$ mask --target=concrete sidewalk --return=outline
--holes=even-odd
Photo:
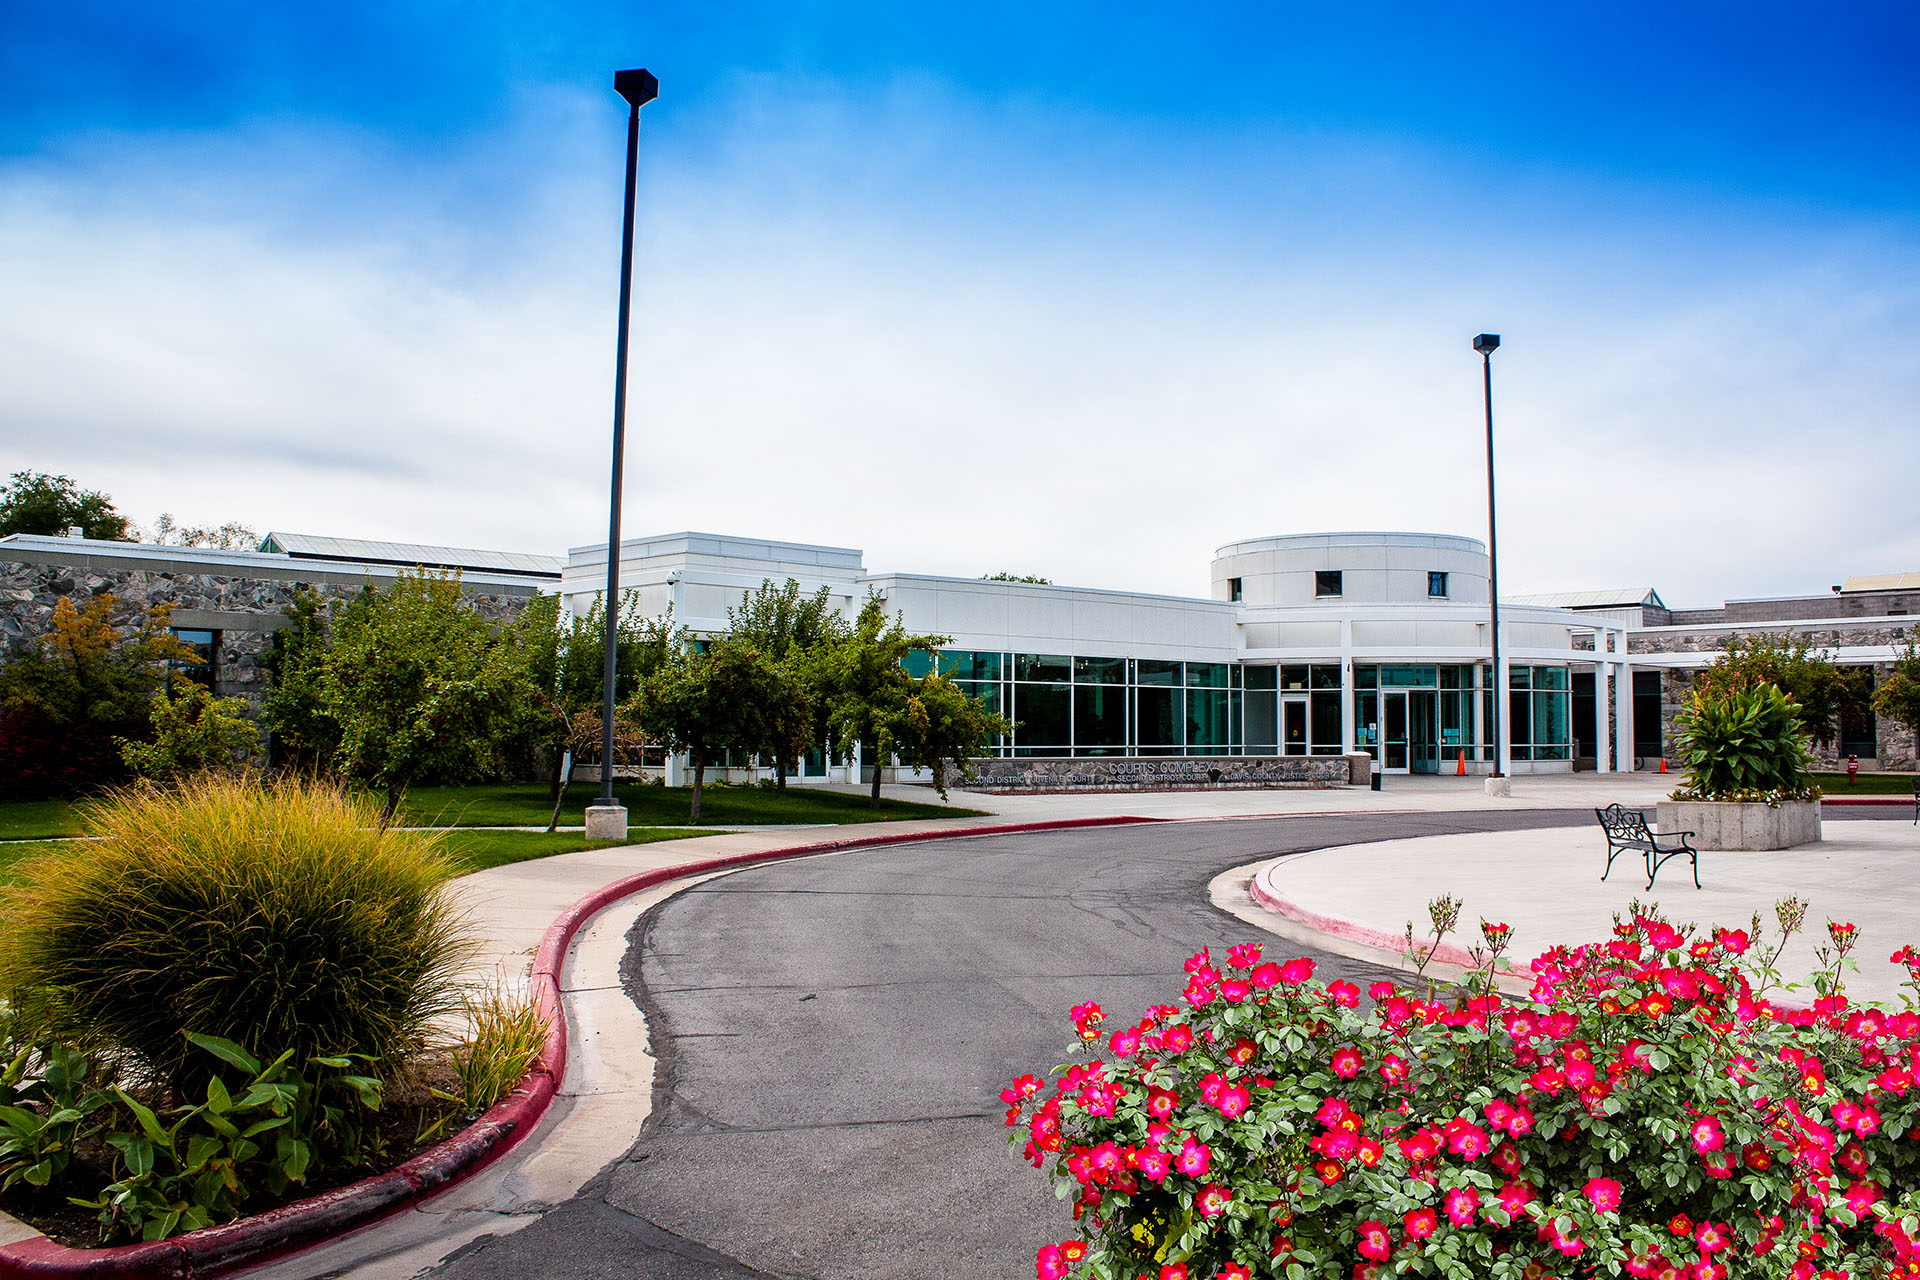
[[[1920,858],[1920,833],[1907,818],[1840,817],[1828,810],[1821,843],[1778,852],[1702,852],[1697,891],[1684,858],[1665,863],[1651,892],[1641,862],[1622,855],[1603,884],[1606,843],[1596,823],[1532,831],[1440,836],[1352,845],[1296,855],[1242,871],[1260,874],[1262,885],[1318,926],[1313,932],[1347,954],[1387,959],[1364,939],[1377,934],[1400,935],[1410,920],[1421,938],[1431,935],[1427,903],[1447,892],[1464,901],[1454,942],[1477,944],[1481,919],[1508,923],[1516,931],[1510,956],[1519,966],[1549,946],[1607,939],[1615,912],[1624,913],[1635,900],[1657,903],[1673,921],[1747,928],[1756,912],[1769,932],[1775,929],[1774,903],[1795,894],[1808,904],[1806,925],[1782,957],[1782,973],[1799,982],[1815,967],[1814,950],[1827,942],[1827,920],[1855,923],[1862,938],[1853,956],[1861,970],[1846,980],[1851,997],[1900,1006],[1906,971],[1888,963],[1889,954],[1911,942],[1920,944],[1920,888],[1912,874]],[[1297,924],[1276,930],[1301,938]]]

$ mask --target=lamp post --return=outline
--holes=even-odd
[[[630,104],[626,148],[626,169],[616,359],[610,505],[604,637],[601,753],[601,791],[598,803],[586,809],[586,835],[589,840],[626,840],[627,832],[626,810],[613,797],[615,684],[619,614],[619,557],[633,240],[637,176],[637,150],[640,108],[657,98],[658,79],[643,68],[616,71],[613,87]]]
[[[1483,333],[1475,337],[1472,348],[1482,355],[1485,404],[1488,512],[1489,584],[1491,619],[1491,649],[1492,715],[1490,725],[1492,756],[1492,772],[1485,785],[1489,795],[1510,795],[1510,783],[1501,766],[1502,687],[1497,576],[1497,533],[1491,379],[1491,355],[1500,345],[1500,335]]]

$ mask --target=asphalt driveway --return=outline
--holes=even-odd
[[[652,1111],[626,1156],[600,1172],[578,1195],[514,1234],[475,1241],[430,1274],[467,1280],[553,1276],[665,1280],[780,1278],[998,1280],[1031,1276],[1035,1249],[1068,1235],[1066,1209],[1007,1146],[998,1092],[1016,1072],[1043,1072],[1067,1060],[1070,1006],[1095,998],[1118,1020],[1178,996],[1184,958],[1198,948],[1259,939],[1249,927],[1207,904],[1207,883],[1223,869],[1290,852],[1406,836],[1592,823],[1588,810],[1366,815],[1150,825],[910,844],[765,866],[708,882],[665,902],[637,923],[623,974],[629,992],[646,1013],[661,1062]],[[1319,975],[1368,983],[1382,971],[1338,956],[1318,955]],[[1300,950],[1267,937],[1270,954]]]

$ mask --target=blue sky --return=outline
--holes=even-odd
[[[865,547],[872,567],[970,575],[1004,568],[1089,585],[1200,593],[1214,545],[1263,532],[1386,527],[1484,534],[1475,331],[1497,330],[1504,584],[1526,591],[1653,583],[1675,604],[1819,589],[1849,573],[1918,568],[1920,261],[1920,12],[1907,5],[1428,6],[973,6],[947,13],[909,5],[96,5],[15,0],[0,13],[0,350],[0,454],[108,489],[135,516],[556,551],[597,537],[609,412],[623,105],[609,91],[615,66],[648,65],[664,86],[644,122],[628,531],[700,528]]]

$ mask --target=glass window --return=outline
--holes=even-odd
[[[1016,654],[1014,658],[1015,670],[1015,679],[1022,681],[1067,681],[1071,679],[1072,662],[1068,656],[1059,655]]]
[[[997,652],[986,652],[950,650],[940,652],[940,672],[957,680],[998,681],[1001,677],[1001,654]]]
[[[921,650],[911,650],[901,659],[901,664],[908,674],[916,678],[925,677],[934,670],[936,663],[935,656]]]
[[[1428,571],[1428,593],[1430,598],[1445,598],[1448,594],[1448,573],[1439,571]]]
[[[186,679],[205,686],[210,690],[214,688],[219,637],[217,631],[171,628],[172,635],[194,651],[194,660],[172,663],[172,670]]]
[[[1187,663],[1186,668],[1186,682],[1189,687],[1224,688],[1228,687],[1227,664],[1217,663]]]
[[[1277,744],[1276,730],[1278,710],[1277,694],[1269,690],[1248,690],[1244,695],[1244,739],[1246,752],[1250,755],[1276,755]]]
[[[1569,688],[1569,672],[1567,668],[1539,666],[1533,668],[1532,688],[1539,689],[1565,690]]]
[[[1378,666],[1356,664],[1354,668],[1355,682],[1356,689],[1369,689],[1378,687],[1378,674],[1379,670]]]
[[[1136,663],[1136,681],[1139,685],[1176,686],[1184,683],[1183,664],[1179,662],[1142,659]]]
[[[1341,667],[1337,664],[1314,664],[1311,668],[1311,687],[1315,689],[1339,689],[1341,685]]]
[[[1124,684],[1126,680],[1126,660],[1122,658],[1099,658],[1075,657],[1074,662],[1074,679],[1077,684]]]
[[[1310,667],[1303,665],[1288,665],[1281,668],[1281,688],[1289,690],[1306,690],[1310,677]]]
[[[1184,745],[1184,690],[1159,687],[1140,687],[1135,690],[1135,742],[1141,747],[1178,747]]]
[[[1249,690],[1271,690],[1277,688],[1278,668],[1271,666],[1246,666],[1242,672],[1244,687]]]
[[[1517,747],[1522,744],[1530,744],[1532,740],[1532,718],[1530,702],[1531,696],[1526,690],[1516,689],[1511,691],[1507,727],[1511,742]]]
[[[1019,684],[1012,687],[1013,697],[1014,741],[1017,748],[1044,748],[1065,754],[1071,740],[1071,715],[1070,686],[1065,684]]]
[[[1315,753],[1337,754],[1342,748],[1342,700],[1339,691],[1320,690],[1310,694],[1312,743]]]
[[[1126,722],[1126,692],[1124,687],[1108,687],[1100,685],[1081,685],[1074,690],[1074,741],[1076,754],[1088,754],[1095,748],[1123,748],[1127,745]]]
[[[974,699],[985,709],[996,714],[1001,711],[1001,686],[998,682],[982,681],[955,681],[955,686]]]
[[[1367,750],[1377,755],[1379,746],[1378,701],[1379,695],[1373,691],[1355,694],[1355,750]]]
[[[1322,570],[1315,573],[1316,597],[1336,597],[1343,595],[1343,572],[1338,570]]]
[[[1189,754],[1225,754],[1231,745],[1229,717],[1229,694],[1226,689],[1190,689],[1187,693],[1187,745]]]
[[[1417,665],[1381,666],[1379,678],[1382,686],[1393,687],[1429,688],[1437,687],[1437,668],[1433,666]]]
[[[1243,598],[1243,580],[1238,577],[1228,579],[1229,602],[1241,602]]]
[[[1512,665],[1509,670],[1509,689],[1526,689],[1531,687],[1531,676],[1532,668],[1527,666]]]

